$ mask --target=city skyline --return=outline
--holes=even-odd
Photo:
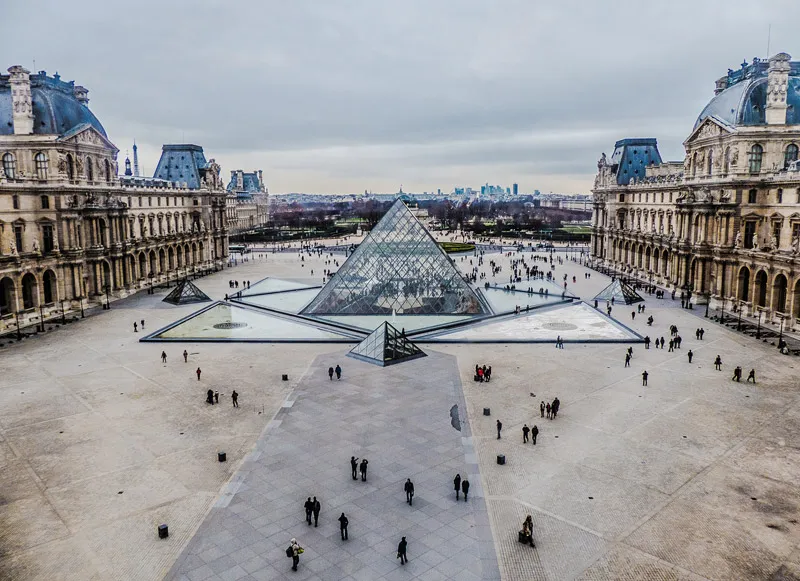
[[[33,12],[51,15],[37,24],[37,35],[22,27],[12,27],[0,41],[6,63],[59,74],[89,89],[90,106],[120,149],[120,167],[136,139],[142,175],[152,175],[163,143],[197,143],[227,171],[262,169],[270,192],[355,193],[359,192],[426,191],[487,182],[519,185],[520,192],[589,193],[600,152],[610,153],[615,141],[626,137],[656,137],[665,159],[682,159],[685,132],[713,93],[714,81],[742,61],[781,51],[799,53],[791,24],[800,13],[797,3],[773,0],[753,11],[751,3],[730,2],[723,14],[715,1],[672,2],[668,8],[623,2],[612,11],[567,1],[556,6],[535,6],[517,2],[471,2],[409,3],[381,8],[364,2],[340,10],[334,5],[312,6],[243,2],[232,7],[200,2],[192,12],[146,1],[110,20],[108,5],[88,1],[79,12],[57,2],[12,0],[6,10],[9,21],[23,22]],[[63,29],[85,30],[71,37],[69,52],[63,49]],[[98,26],[84,16],[97,13],[114,24]],[[710,36],[709,21],[719,22],[727,34]],[[628,43],[619,45],[620,32]]]

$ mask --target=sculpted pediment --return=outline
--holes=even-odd
[[[98,146],[113,150],[115,153],[119,151],[114,144],[101,134],[90,124],[81,124],[58,138],[57,142],[79,145],[89,145]]]
[[[702,123],[695,129],[685,142],[687,144],[703,139],[721,137],[735,132],[736,129],[714,116],[711,116],[704,119]]]

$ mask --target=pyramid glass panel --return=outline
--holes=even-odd
[[[599,293],[594,299],[600,301],[611,301],[613,297],[615,302],[621,302],[627,305],[645,300],[629,285],[617,279]]]
[[[162,301],[167,302],[175,305],[186,304],[210,301],[211,299],[196,286],[185,277]]]
[[[309,305],[302,312],[308,315],[349,315],[414,314],[448,314],[481,315],[492,314],[489,306],[467,283],[457,268],[424,227],[411,213],[402,201],[398,200]]]
[[[388,323],[384,322],[360,343],[350,351],[350,356],[383,366],[394,364],[425,356],[425,353],[404,335]]]

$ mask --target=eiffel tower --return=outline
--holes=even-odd
[[[302,312],[306,315],[387,315],[393,313],[411,315],[434,314],[481,315],[492,314],[488,304],[471,288],[455,265],[420,222],[411,213],[401,200],[397,200],[387,213],[317,295]]]

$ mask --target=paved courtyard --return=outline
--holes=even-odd
[[[0,350],[0,579],[163,579],[291,578],[284,544],[294,535],[307,549],[296,578],[447,579],[491,578],[492,562],[506,580],[783,580],[800,578],[800,412],[797,358],[779,355],[774,348],[722,328],[671,301],[647,298],[647,312],[631,321],[630,309],[616,306],[612,314],[641,334],[669,339],[668,325],[677,324],[684,341],[675,353],[636,345],[631,368],[623,368],[625,345],[569,344],[561,351],[550,345],[426,345],[429,357],[383,370],[345,357],[344,345],[142,344],[131,323],[144,317],[150,332],[194,311],[196,307],[172,307],[160,302],[164,292],[118,301],[106,312]],[[267,275],[318,284],[325,260],[284,254],[248,262],[196,282],[214,300],[228,292],[228,278],[256,281]],[[588,300],[610,281],[569,262],[555,270],[578,278],[569,290]],[[455,471],[470,472],[474,499],[457,505],[449,496]],[[322,499],[324,520],[316,530],[302,523],[302,500],[315,494]],[[371,478],[364,486],[349,479],[347,460],[352,453],[370,458]],[[463,391],[468,439],[450,427],[447,411]],[[524,515],[533,515],[536,549],[515,542]],[[410,564],[401,569],[394,559],[397,535],[408,530]],[[538,403],[558,396],[563,404],[557,420],[539,419]],[[335,519],[342,510],[350,514],[351,540],[340,547]],[[757,385],[730,381],[734,366],[757,369]],[[492,383],[476,385],[471,377],[476,362],[493,366]],[[413,508],[405,505],[401,481],[410,476],[419,491]],[[323,372],[333,360],[345,367],[344,379],[331,386]],[[523,422],[541,429],[536,447],[521,442]],[[207,388],[219,389],[223,405],[210,407],[202,402]],[[170,538],[159,542],[154,528],[162,521],[170,524]],[[239,410],[229,406],[233,387],[241,394]],[[495,419],[504,423],[503,440],[496,440]],[[693,336],[699,325],[707,329],[703,342]],[[217,450],[227,451],[228,463],[217,463]],[[714,371],[713,358],[721,355],[724,370]],[[452,561],[466,565],[460,572],[442,564]],[[648,388],[641,385],[641,371],[650,372]],[[487,551],[487,522],[495,552]],[[505,467],[495,463],[498,452],[507,456]],[[166,366],[158,361],[162,348],[169,354]],[[234,550],[233,538],[252,541]],[[185,347],[190,352],[188,365],[179,356]],[[199,383],[193,373],[198,364],[204,372]]]

